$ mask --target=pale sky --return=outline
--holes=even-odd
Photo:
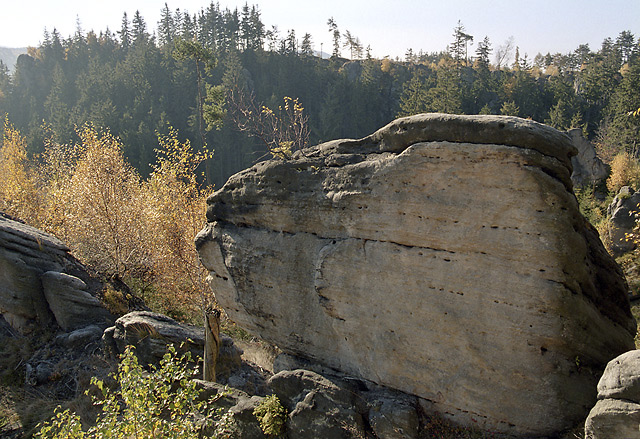
[[[622,30],[629,30],[638,38],[640,34],[640,0],[354,0],[320,0],[311,2],[303,0],[219,0],[221,8],[240,8],[246,3],[259,6],[263,22],[268,29],[275,24],[283,37],[289,29],[294,29],[299,39],[306,33],[310,33],[316,50],[331,52],[331,37],[326,22],[332,16],[341,32],[348,30],[362,41],[364,47],[371,46],[373,56],[382,58],[386,55],[403,58],[408,48],[429,53],[443,51],[452,40],[453,30],[459,19],[477,43],[488,35],[494,50],[512,36],[522,55],[528,54],[531,59],[538,53],[568,53],[584,42],[597,51],[605,37],[615,38]],[[165,1],[173,12],[177,8],[194,14],[211,3],[207,0],[0,0],[0,47],[14,47],[35,46],[42,41],[45,28],[51,32],[55,27],[64,38],[75,33],[78,18],[84,31],[119,30],[124,11],[131,19],[137,9],[142,14],[150,31],[155,30]],[[348,56],[348,49],[342,49],[342,56]],[[475,52],[475,46],[470,46],[469,53]]]

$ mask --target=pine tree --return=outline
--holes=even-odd
[[[251,10],[250,17],[250,26],[252,30],[252,40],[250,44],[250,49],[255,50],[262,49],[264,44],[265,33],[265,29],[264,25],[261,20],[260,16],[260,12],[257,6],[253,6]]]
[[[402,90],[402,94],[400,100],[400,112],[396,115],[399,117],[408,116],[428,111],[429,111],[427,89],[423,75],[417,70],[412,73],[411,79],[404,84]]]
[[[250,49],[254,49],[253,44],[253,29],[251,21],[251,13],[249,8],[248,3],[245,3],[241,10],[240,23],[241,49],[245,50]]]
[[[157,32],[160,45],[165,46],[169,46],[173,41],[175,37],[175,24],[173,14],[169,9],[166,2],[161,14],[161,18],[158,24],[158,28]]]
[[[480,70],[488,70],[490,64],[489,57],[492,51],[491,45],[488,36],[485,36],[483,40],[479,42],[476,50],[476,54],[477,58],[476,61],[477,65]]]
[[[333,43],[333,50],[332,57],[336,58],[340,56],[340,43],[341,35],[338,29],[338,26],[332,16],[328,21],[327,24],[329,27],[329,31],[332,35]]]
[[[629,31],[622,31],[617,38],[614,46],[616,51],[618,52],[622,63],[627,63],[631,58],[634,53],[637,49],[634,35]]]
[[[456,67],[460,67],[463,63],[467,63],[468,59],[467,48],[469,42],[473,42],[473,36],[467,34],[464,26],[459,20],[454,30],[454,35],[453,33],[454,40],[449,47],[449,52],[454,60]]]
[[[288,55],[297,55],[297,42],[294,29],[290,29],[287,34],[287,38],[283,42],[283,54]]]
[[[129,27],[129,22],[126,11],[122,19],[121,30],[118,32],[120,36],[121,47],[126,50],[130,47],[131,43],[131,31]]]
[[[138,44],[144,42],[149,39],[149,35],[147,32],[146,23],[138,10],[137,9],[132,22],[132,36],[134,44]]]
[[[314,55],[313,49],[312,38],[311,34],[307,33],[306,33],[303,38],[300,48],[300,52],[301,56],[308,57],[310,57]]]
[[[608,130],[612,133],[608,136],[608,141],[616,144],[623,149],[635,155],[638,151],[640,140],[640,118],[637,114],[636,111],[640,105],[640,59],[636,58],[631,64],[612,96],[609,105],[606,107],[605,112],[612,122]]]
[[[362,45],[359,39],[353,35],[352,35],[348,29],[344,34],[345,43],[343,47],[349,48],[350,52],[350,59],[358,59],[362,58]]]
[[[450,65],[450,63],[445,62],[438,66],[436,73],[437,77],[436,86],[430,89],[427,94],[428,107],[429,111],[453,114],[460,114],[462,110],[461,93],[458,69],[455,65]]]

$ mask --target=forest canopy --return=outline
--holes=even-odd
[[[45,33],[41,44],[19,57],[13,74],[0,63],[0,115],[7,114],[12,124],[25,136],[30,154],[42,153],[47,137],[58,143],[77,142],[77,129],[88,123],[107,129],[122,141],[126,158],[143,176],[152,172],[158,135],[168,134],[169,126],[199,149],[206,145],[215,151],[206,168],[207,182],[219,186],[231,175],[265,156],[265,144],[248,130],[239,130],[228,100],[230,90],[241,90],[255,108],[282,109],[284,98],[295,99],[308,132],[305,142],[312,144],[337,138],[365,136],[399,116],[425,112],[514,115],[546,123],[560,129],[578,128],[611,152],[636,151],[640,119],[631,114],[640,107],[640,49],[637,38],[627,30],[604,40],[598,49],[583,44],[568,54],[521,54],[513,38],[496,46],[487,36],[469,35],[460,21],[453,30],[450,44],[438,53],[425,54],[408,49],[404,60],[375,59],[357,36],[341,28],[332,17],[327,22],[327,29],[333,41],[333,56],[327,60],[313,51],[313,35],[298,36],[293,29],[281,33],[277,27],[263,24],[259,7],[246,5],[239,10],[222,9],[216,2],[194,14],[165,6],[154,31],[138,12],[131,18],[124,13],[119,31],[84,32],[79,26],[75,34],[64,38],[55,30]],[[176,56],[185,40],[193,46],[190,55]],[[212,124],[205,122],[205,109],[216,122]],[[194,57],[196,46],[208,59]]]

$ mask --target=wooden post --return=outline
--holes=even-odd
[[[205,334],[204,357],[203,374],[204,381],[216,382],[216,365],[220,348],[220,311],[216,309],[207,308],[204,316]]]

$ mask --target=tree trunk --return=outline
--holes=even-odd
[[[216,365],[220,347],[220,335],[219,331],[220,321],[220,311],[216,309],[206,309],[204,318],[205,328],[204,362],[203,369],[203,379],[206,381],[216,382]]]

